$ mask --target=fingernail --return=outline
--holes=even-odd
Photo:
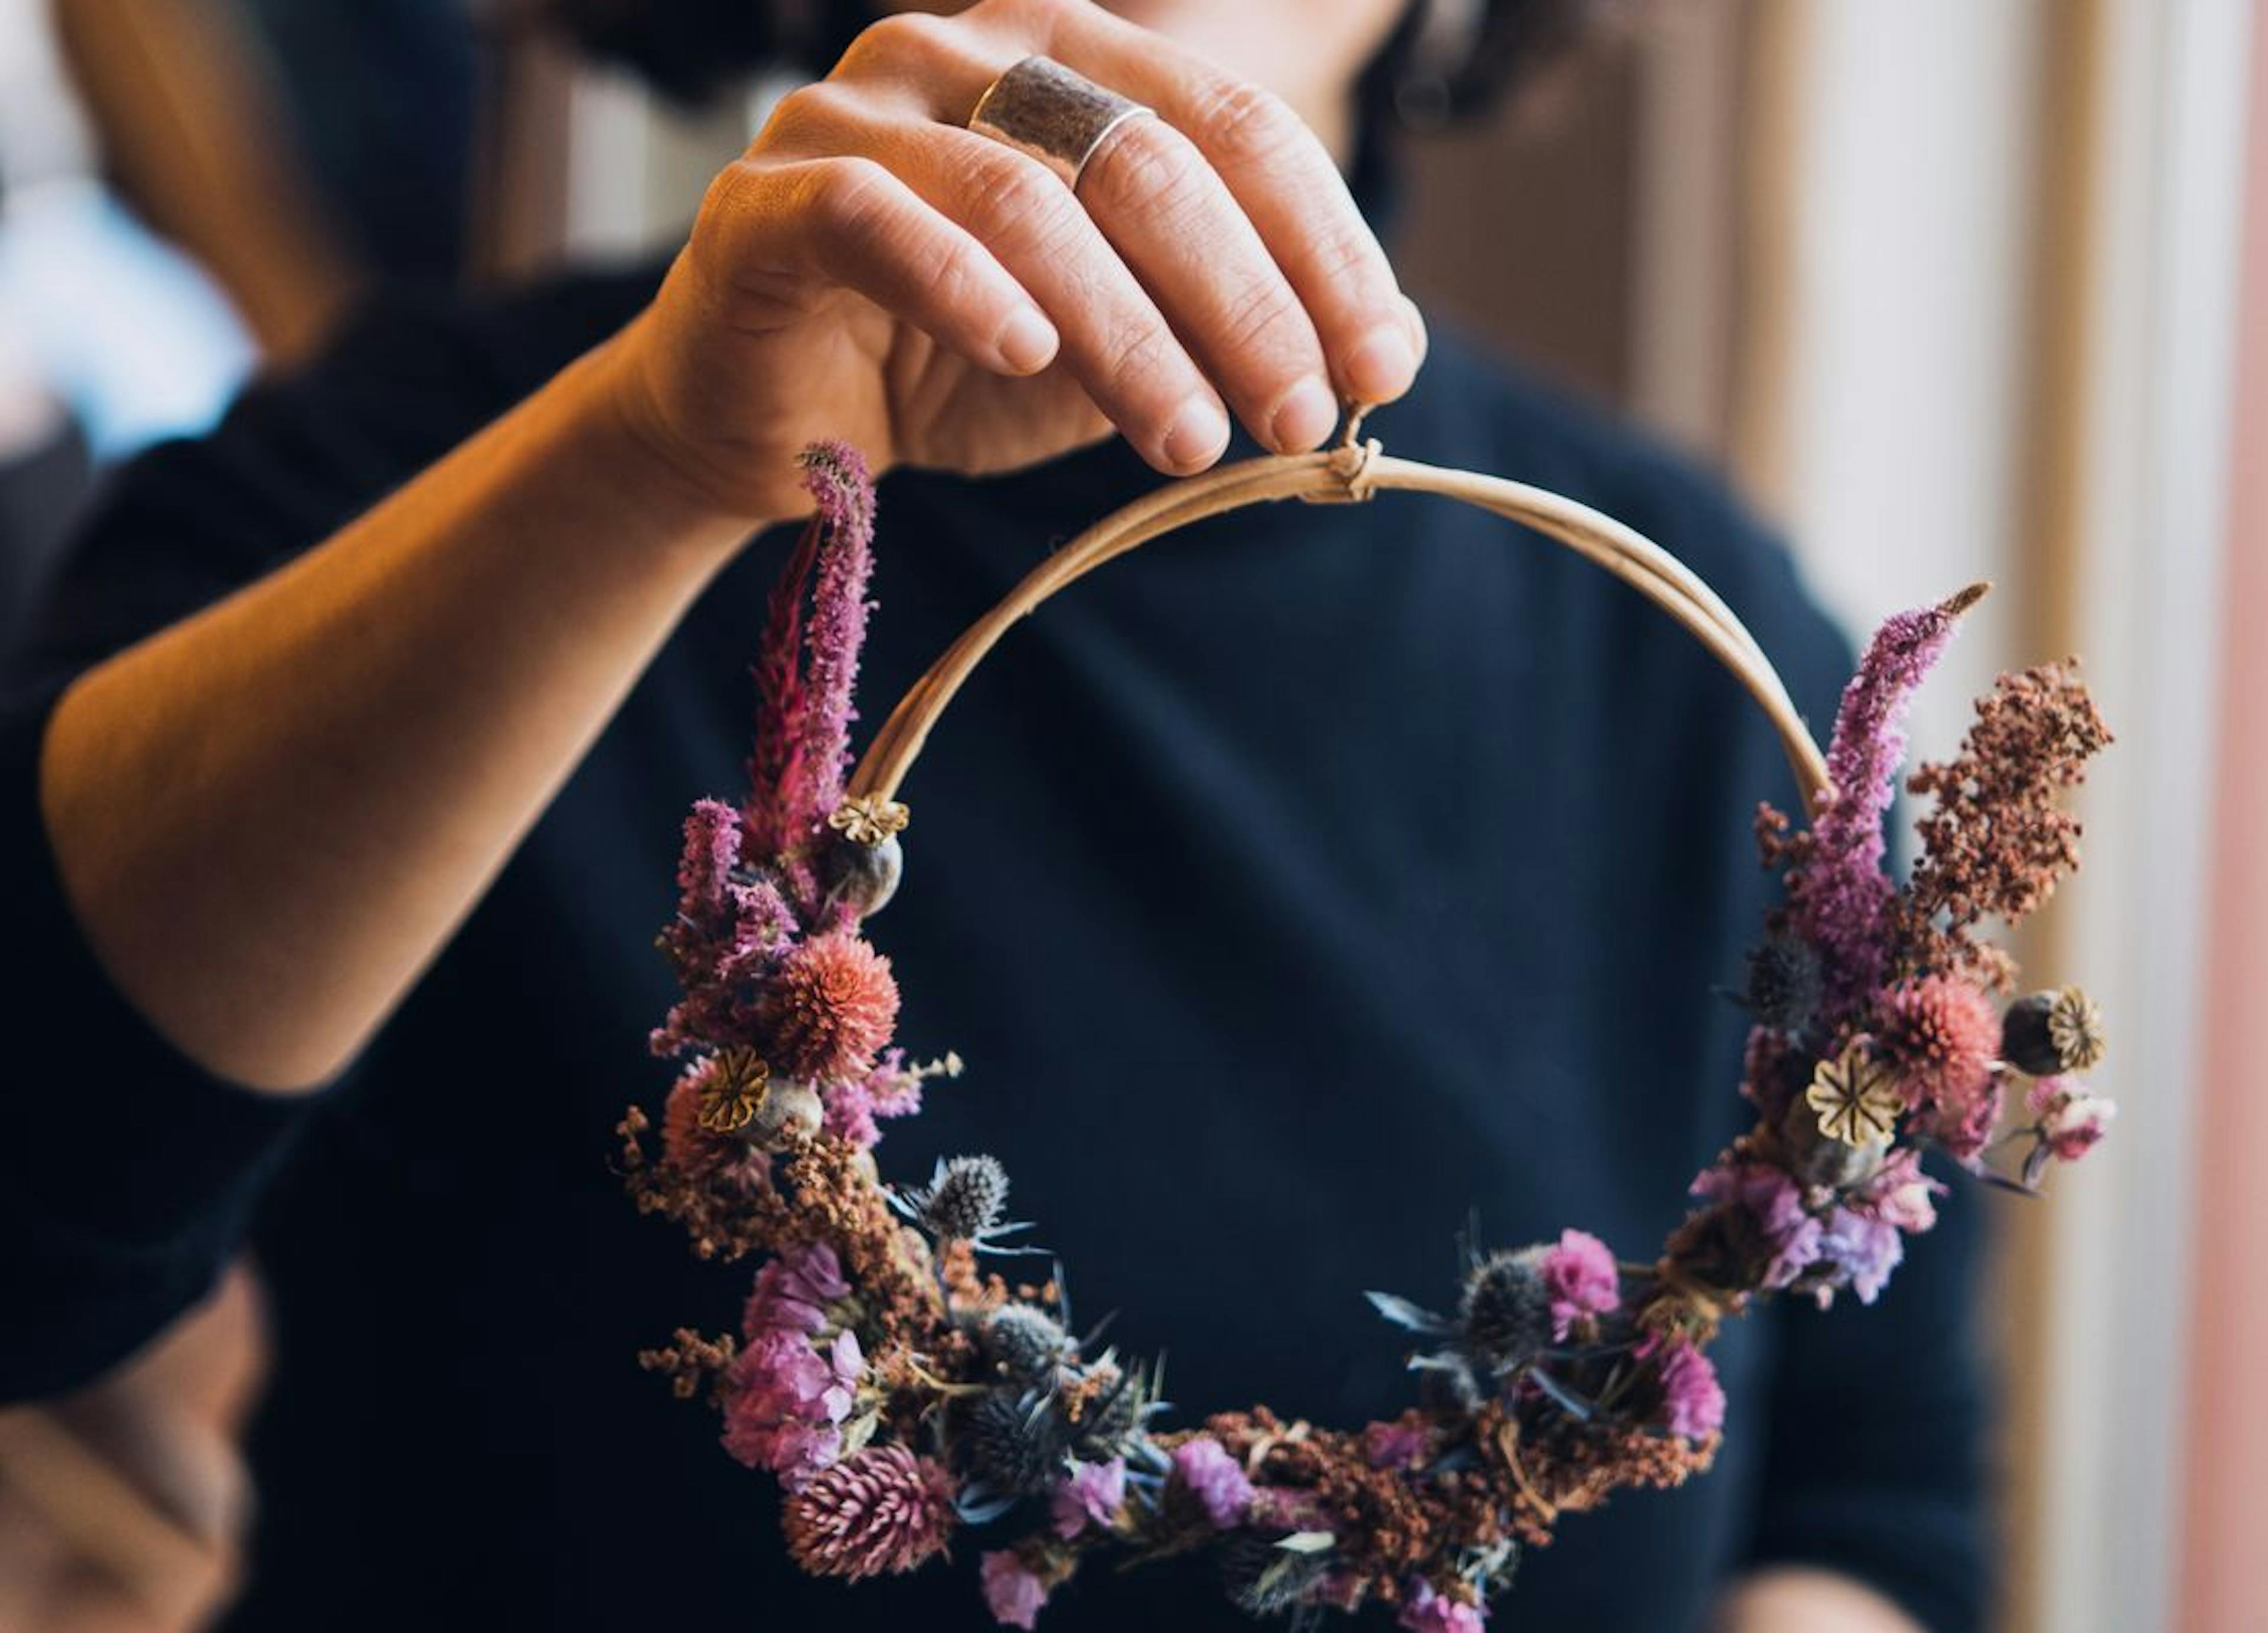
[[[1336,425],[1340,408],[1336,394],[1325,380],[1311,376],[1293,386],[1278,402],[1269,420],[1270,438],[1276,448],[1284,452],[1305,452],[1318,446]]]
[[[1225,413],[1217,404],[1204,398],[1193,398],[1181,406],[1163,439],[1163,452],[1168,462],[1178,470],[1197,470],[1211,463],[1226,446],[1230,428]]]
[[[1401,395],[1414,380],[1418,360],[1410,338],[1398,327],[1381,327],[1368,333],[1348,357],[1344,365],[1349,386],[1366,401],[1384,401]]]
[[[1058,338],[1053,325],[1035,307],[1025,306],[1011,317],[996,342],[1000,357],[1010,369],[1020,374],[1036,373],[1049,364],[1057,350]]]

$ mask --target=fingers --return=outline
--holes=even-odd
[[[1088,77],[1151,107],[1203,157],[1270,254],[1312,323],[1339,394],[1370,402],[1392,401],[1412,385],[1426,344],[1422,320],[1402,295],[1387,256],[1356,205],[1332,158],[1310,129],[1278,97],[1101,9],[1022,0],[1020,8],[1047,33],[1042,49]],[[1161,185],[1179,185],[1178,173],[1169,166],[1155,174]],[[1092,166],[1080,195],[1098,180]],[[1107,151],[1095,164],[1103,167],[1115,155]]]
[[[932,208],[887,168],[865,157],[848,155],[774,167],[735,166],[720,178],[705,212],[725,224],[722,232],[710,236],[711,278],[773,296],[813,287],[809,274],[820,274],[820,285],[849,288],[979,365],[1010,376],[1036,373],[1054,361],[1061,342],[1056,327],[1022,285],[974,235]]]

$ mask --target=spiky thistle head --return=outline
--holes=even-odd
[[[1749,955],[1743,1000],[1758,1025],[1781,1032],[1798,1033],[1809,1026],[1821,999],[1822,973],[1818,954],[1809,944],[1793,936],[1776,935],[1752,949]]]
[[[1516,1370],[1535,1358],[1550,1342],[1552,1325],[1550,1286],[1543,1271],[1543,1247],[1495,1252],[1478,1261],[1469,1276],[1459,1305],[1464,1345],[1476,1357],[1499,1374]]]
[[[1035,1391],[991,1390],[962,1403],[953,1416],[953,1441],[962,1466],[971,1479],[1003,1494],[1034,1495],[1049,1490],[1061,1475],[1069,1455],[1068,1439],[1052,1399]]]
[[[1003,1166],[990,1155],[968,1155],[939,1161],[929,1185],[893,1197],[894,1206],[939,1241],[964,1240],[983,1247],[1000,1236],[1025,1228],[1021,1224],[1002,1221],[1009,1181]]]
[[[990,1312],[983,1320],[976,1335],[981,1354],[1004,1377],[1026,1385],[1051,1386],[1061,1370],[1077,1360],[1077,1348],[1059,1322],[1037,1306],[1025,1304],[1007,1304]]]

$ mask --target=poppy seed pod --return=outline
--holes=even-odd
[[[2029,1077],[2043,1078],[2090,1070],[2103,1058],[2105,1046],[2100,1010],[2081,989],[2068,986],[2058,991],[2030,994],[2011,1006],[2003,1020],[2002,1057]]]
[[[827,897],[830,902],[848,908],[860,920],[880,911],[893,899],[903,875],[903,850],[898,835],[892,834],[872,844],[862,844],[840,833],[832,835],[821,864]]]

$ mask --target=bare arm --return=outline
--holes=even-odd
[[[1823,1570],[1786,1568],[1762,1572],[1745,1580],[1727,1597],[1714,1622],[1715,1633],[1922,1633],[1922,1629],[1896,1605],[1852,1579]]]
[[[446,939],[566,776],[680,615],[746,530],[697,510],[657,473],[610,413],[595,355],[298,563],[95,669],[64,695],[42,753],[42,806],[67,891],[100,957],[129,997],[185,1051],[218,1074],[269,1090],[308,1087],[335,1075]]]
[[[755,526],[801,511],[792,456],[814,437],[844,436],[882,467],[906,461],[978,472],[1026,465],[1117,429],[1163,470],[1197,470],[1220,456],[1232,410],[1275,447],[1312,447],[1330,430],[1336,391],[1388,401],[1411,383],[1424,334],[1320,143],[1276,99],[1078,0],[986,0],[956,18],[902,17],[875,26],[826,84],[795,94],[718,185],[652,309],[533,398],[296,563],[89,672],[58,704],[41,754],[41,809],[71,907],[118,986],[169,1040],[219,1075],[273,1092],[315,1086],[346,1064],[463,919],[696,595]],[[1075,195],[1035,162],[961,127],[985,84],[1035,49],[1119,86],[1168,116],[1128,125]]]

